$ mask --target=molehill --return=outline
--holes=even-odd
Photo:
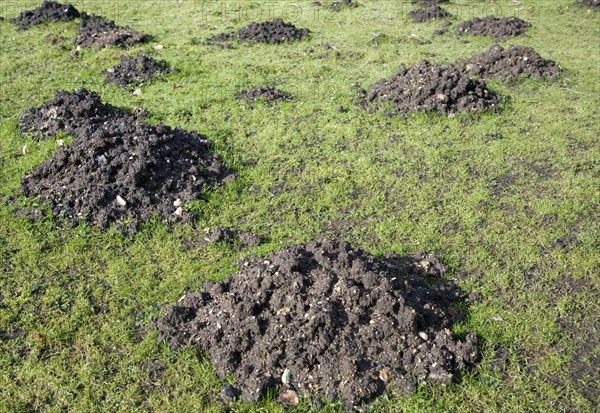
[[[389,256],[379,259],[344,242],[322,241],[288,248],[272,253],[268,259],[255,258],[243,263],[242,270],[220,283],[207,283],[205,291],[188,294],[156,321],[160,339],[168,341],[175,348],[190,346],[207,355],[221,379],[234,375],[237,382],[223,391],[229,398],[238,395],[249,401],[257,401],[269,389],[281,386],[280,400],[295,404],[297,395],[318,399],[341,400],[347,408],[367,403],[384,392],[391,381],[407,392],[413,392],[417,381],[427,381],[447,384],[456,380],[458,371],[478,362],[478,338],[469,333],[463,341],[456,339],[450,329],[458,312],[450,306],[462,295],[452,282],[443,283],[439,279],[436,288],[428,288],[424,279],[430,284],[446,270],[433,256],[420,255],[408,257]]]

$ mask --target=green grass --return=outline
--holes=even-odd
[[[0,23],[0,195],[15,197],[12,206],[0,201],[0,411],[95,411],[218,412],[232,406],[237,411],[312,411],[306,403],[288,410],[269,400],[256,405],[241,402],[228,407],[218,398],[222,382],[212,374],[211,364],[199,361],[192,350],[176,352],[159,342],[150,323],[186,292],[199,290],[207,280],[221,280],[235,271],[238,258],[324,237],[342,238],[374,254],[433,252],[449,265],[449,273],[467,293],[478,290],[484,298],[469,307],[469,317],[455,331],[479,333],[484,346],[482,366],[449,387],[424,386],[413,396],[393,395],[374,404],[372,411],[463,412],[594,411],[589,395],[600,386],[598,344],[600,269],[600,205],[599,14],[572,7],[571,2],[470,2],[456,0],[447,8],[462,20],[490,14],[519,16],[534,23],[529,35],[501,43],[529,45],[570,72],[554,84],[521,79],[509,85],[494,80],[489,86],[507,98],[502,113],[449,118],[422,114],[399,119],[364,111],[353,103],[354,82],[366,86],[424,58],[437,63],[451,62],[482,52],[494,42],[489,38],[432,36],[441,23],[413,24],[406,19],[407,3],[361,0],[363,6],[338,13],[316,12],[310,1],[267,3],[256,2],[146,1],[135,2],[71,1],[79,9],[106,16],[157,37],[152,43],[124,51],[84,49],[77,59],[68,59],[77,30],[77,22],[45,25],[21,32],[5,20]],[[85,87],[99,92],[105,102],[128,108],[140,107],[149,110],[151,120],[206,133],[219,153],[240,175],[236,182],[205,194],[194,206],[201,216],[195,225],[170,226],[158,220],[147,223],[133,240],[111,230],[104,234],[85,226],[66,228],[48,217],[35,221],[14,216],[15,209],[36,204],[20,194],[20,179],[58,149],[55,140],[40,142],[18,131],[18,115],[26,108],[41,105],[61,89]],[[231,50],[207,46],[198,41],[217,33],[280,15],[313,32],[310,40],[287,45],[237,46]],[[164,81],[143,85],[141,96],[105,83],[101,72],[117,63],[121,55],[142,53],[166,59],[181,70]],[[268,238],[266,243],[251,250],[196,243],[217,225],[240,227]],[[294,101],[250,106],[232,97],[239,89],[270,84],[295,95]],[[9,18],[38,5],[38,1],[1,2],[0,15]],[[495,368],[494,346],[504,346],[510,355],[505,369]],[[379,32],[389,36],[380,46],[367,44]],[[52,46],[47,37],[48,33],[65,38]],[[326,43],[337,48],[324,58]],[[432,39],[430,44],[419,45],[416,39]],[[332,404],[322,411],[340,411]],[[500,132],[501,140],[488,137]]]

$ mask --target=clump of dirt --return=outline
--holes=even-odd
[[[241,91],[234,96],[239,99],[246,99],[247,103],[251,104],[263,98],[266,102],[270,102],[278,100],[290,100],[294,98],[292,96],[275,88],[266,86],[253,89]]]
[[[167,61],[163,60],[157,60],[147,56],[128,57],[125,56],[121,58],[121,63],[105,72],[106,76],[106,83],[114,83],[121,86],[136,85],[146,81],[152,80],[162,74],[166,74],[178,71],[175,68],[171,68]]]
[[[274,43],[281,43],[289,41],[300,40],[307,38],[310,34],[310,30],[306,28],[298,29],[293,24],[284,22],[282,19],[277,18],[276,20],[260,23],[254,22],[236,32],[219,34],[207,40],[210,43],[216,43],[237,40],[249,42]]]
[[[103,104],[96,93],[80,89],[73,92],[60,92],[44,106],[26,111],[21,117],[21,127],[25,132],[36,128],[42,136],[48,137],[58,132],[70,134],[76,138],[71,145],[61,147],[56,154],[22,179],[22,189],[27,196],[38,196],[52,207],[54,216],[64,217],[75,221],[83,219],[105,230],[112,222],[121,227],[128,223],[135,229],[138,223],[156,214],[167,219],[190,220],[193,216],[182,208],[186,202],[194,200],[208,186],[219,185],[227,172],[221,159],[213,153],[206,137],[198,133],[161,125],[149,125],[141,118],[109,105]]]
[[[127,47],[150,40],[150,36],[136,31],[130,28],[118,26],[114,21],[106,20],[100,16],[90,16],[86,15],[82,17],[80,27],[80,35],[76,38],[77,45],[103,48],[106,47]]]
[[[431,20],[440,19],[444,19],[450,16],[450,15],[446,10],[436,4],[426,9],[417,9],[411,10],[408,14],[413,20],[415,22],[419,23],[426,22]]]
[[[174,348],[190,345],[209,357],[221,378],[235,375],[237,388],[228,388],[227,394],[240,394],[245,400],[256,401],[270,388],[282,386],[281,400],[293,400],[296,392],[309,398],[340,399],[347,408],[369,402],[384,392],[389,381],[409,392],[415,389],[415,380],[449,383],[455,380],[457,371],[478,362],[478,340],[475,334],[467,335],[465,341],[456,340],[450,329],[454,320],[445,313],[456,313],[449,305],[462,294],[453,283],[444,283],[433,289],[427,287],[421,274],[439,274],[440,264],[431,256],[376,258],[345,243],[322,241],[288,248],[272,253],[268,259],[255,258],[243,263],[243,269],[220,283],[207,283],[205,291],[188,294],[156,322],[160,339],[169,341]]]
[[[230,244],[234,244],[238,242],[246,246],[252,247],[253,246],[259,245],[262,241],[261,237],[255,234],[237,229],[233,228],[217,227],[210,236],[205,238],[206,241],[211,243],[220,242],[224,242]]]
[[[511,46],[506,49],[500,45],[496,44],[484,53],[472,57],[466,64],[465,69],[471,74],[476,75],[484,79],[488,79],[494,77],[498,77],[506,81],[510,81],[520,76],[531,77],[538,80],[546,79],[551,80],[557,77],[563,70],[553,61],[543,59],[533,48],[524,46]]]
[[[365,96],[362,104],[365,108],[372,103],[383,105],[389,102],[396,112],[434,112],[443,113],[466,112],[476,112],[488,110],[499,110],[499,97],[493,92],[488,90],[484,82],[472,78],[453,65],[436,65],[424,60],[411,68],[403,68],[389,79],[384,79],[374,84]]]
[[[457,34],[468,34],[478,36],[484,36],[493,37],[497,39],[502,39],[510,37],[525,35],[527,30],[532,24],[516,17],[509,17],[499,18],[492,16],[488,16],[484,18],[479,18],[459,24],[456,28]]]
[[[339,11],[346,8],[351,8],[358,7],[358,3],[352,0],[342,0],[330,4],[330,8],[335,11]]]
[[[583,8],[588,7],[596,7],[600,8],[600,0],[576,0],[575,4],[578,6]]]
[[[18,17],[10,19],[9,21],[19,26],[19,29],[25,30],[32,26],[41,24],[45,22],[66,21],[70,21],[80,17],[81,15],[79,11],[70,4],[63,4],[52,1],[44,1],[42,5],[35,9],[22,12]]]

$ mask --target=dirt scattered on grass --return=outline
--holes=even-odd
[[[412,18],[414,22],[419,23],[426,22],[432,20],[441,19],[445,19],[451,15],[443,8],[437,5],[434,5],[430,7],[425,9],[415,9],[408,12],[408,16]]]
[[[463,295],[453,282],[439,283],[436,288],[428,288],[423,280],[424,274],[440,277],[445,267],[431,256],[405,257],[388,256],[382,260],[360,250],[354,250],[346,243],[323,241],[288,248],[272,253],[268,259],[254,258],[243,263],[242,270],[220,283],[207,283],[205,291],[188,294],[156,322],[160,339],[169,341],[173,347],[192,346],[201,354],[207,354],[221,379],[233,374],[237,382],[225,392],[233,399],[239,394],[247,401],[257,401],[270,388],[281,386],[313,399],[341,400],[347,408],[369,402],[384,392],[389,381],[410,394],[415,390],[415,380],[449,384],[457,378],[456,372],[478,362],[478,337],[469,333],[464,341],[456,340],[450,329],[453,323],[451,303]]]
[[[237,229],[233,228],[217,227],[210,236],[205,238],[206,241],[211,243],[220,242],[224,242],[230,244],[234,244],[239,243],[246,246],[250,247],[259,245],[262,241],[261,237],[255,234]]]
[[[18,17],[10,19],[9,21],[17,25],[21,30],[25,30],[32,26],[41,24],[45,22],[70,21],[80,17],[81,15],[79,11],[69,3],[63,4],[52,1],[45,1],[42,5],[35,9],[22,12]]]
[[[336,11],[340,11],[347,8],[353,8],[358,7],[358,3],[352,0],[342,0],[330,4],[329,6],[332,10]]]
[[[225,42],[238,40],[248,42],[273,43],[277,44],[285,42],[305,39],[309,36],[310,30],[306,28],[298,29],[293,24],[285,22],[278,18],[271,21],[260,23],[254,22],[236,32],[219,34],[208,39],[208,44],[217,44],[221,42]]]
[[[273,87],[266,86],[253,89],[241,91],[234,96],[239,99],[245,99],[247,103],[252,104],[259,100],[263,99],[267,102],[270,102],[278,100],[282,100],[286,101],[294,98],[290,95]]]
[[[125,48],[136,44],[143,43],[150,40],[150,36],[136,31],[128,27],[123,27],[119,26],[113,21],[107,20],[100,16],[86,15],[81,17],[80,34],[76,40],[77,45],[102,48],[116,46]]]
[[[563,70],[553,61],[543,59],[533,48],[524,46],[511,46],[506,49],[500,45],[496,44],[484,53],[474,56],[467,62],[465,67],[468,73],[478,76],[484,79],[489,79],[493,77],[498,77],[506,81],[510,81],[520,76],[529,77],[539,80],[554,80]]]
[[[197,199],[199,194],[209,186],[220,185],[226,178],[227,171],[221,159],[211,151],[211,146],[206,137],[198,133],[161,125],[151,125],[121,109],[102,103],[98,94],[82,89],[72,92],[59,92],[57,96],[41,107],[28,110],[21,116],[21,127],[23,131],[37,130],[42,137],[50,137],[59,132],[64,132],[77,138],[71,145],[61,147],[57,153],[22,179],[22,190],[28,197],[37,196],[52,207],[54,217],[64,217],[74,223],[82,219],[105,230],[113,222],[119,227],[127,225],[133,233],[140,222],[156,214],[165,219],[189,221],[193,215],[183,209],[185,202]]]
[[[121,63],[105,72],[106,76],[106,83],[113,83],[122,86],[137,85],[143,82],[152,80],[156,78],[160,75],[177,72],[177,69],[171,68],[167,61],[163,60],[157,60],[147,56],[128,57],[125,56],[121,58]]]
[[[376,109],[382,105],[390,104],[396,113],[410,112],[435,112],[439,113],[474,112],[489,110],[498,111],[500,105],[498,96],[487,88],[485,83],[479,80],[473,79],[453,65],[436,65],[424,60],[412,67],[407,68],[403,67],[389,79],[384,79],[374,84],[365,96],[361,106],[366,108],[374,103]]]
[[[584,8],[589,7],[593,7],[600,8],[600,0],[576,0],[575,4],[580,7]]]
[[[516,17],[507,17],[499,18],[492,16],[488,16],[483,18],[479,18],[461,23],[456,28],[456,32],[459,34],[468,34],[478,36],[486,36],[498,39],[503,39],[516,36],[521,36],[525,35],[527,30],[531,25],[530,23]]]
[[[434,5],[440,4],[447,3],[450,1],[448,0],[412,0],[411,3],[420,7],[428,7]]]

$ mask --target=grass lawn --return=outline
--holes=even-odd
[[[531,46],[545,58],[556,61],[569,72],[553,83],[522,79],[508,84],[493,79],[488,86],[505,98],[500,114],[443,116],[423,114],[398,117],[362,110],[353,99],[356,82],[365,87],[425,58],[436,63],[454,62],[487,50],[495,40],[478,37],[433,36],[442,22],[415,24],[406,17],[409,1],[360,0],[360,7],[335,12],[313,6],[311,0],[290,2],[170,0],[71,1],[81,11],[102,15],[156,37],[152,42],[127,50],[86,48],[70,59],[79,21],[47,24],[20,31],[7,20],[41,2],[0,0],[0,108],[0,316],[0,412],[117,411],[138,412],[303,411],[317,411],[306,403],[289,409],[267,399],[259,404],[222,402],[219,395],[223,381],[213,375],[211,363],[199,360],[193,350],[172,351],[148,325],[187,292],[200,290],[207,280],[222,280],[235,271],[238,259],[325,237],[343,239],[373,254],[430,252],[449,265],[448,275],[468,294],[476,290],[482,297],[466,307],[468,318],[454,329],[457,333],[476,332],[483,339],[482,364],[450,386],[422,385],[412,397],[395,393],[374,403],[371,411],[441,412],[593,412],[597,407],[600,383],[599,303],[600,279],[600,13],[574,7],[572,1],[452,1],[447,7],[457,22],[487,15],[518,16],[533,23],[528,35],[500,42]],[[42,220],[14,215],[21,208],[38,206],[20,192],[20,179],[59,149],[56,140],[40,141],[19,132],[18,117],[22,110],[45,103],[61,89],[72,90],[82,86],[98,92],[104,101],[123,108],[146,108],[152,121],[205,133],[239,179],[205,195],[191,206],[199,217],[194,225],[170,225],[158,219],[144,224],[136,237],[126,237],[113,228],[106,233],[84,225],[71,228],[54,221],[46,208]],[[238,45],[229,50],[203,44],[209,36],[279,16],[313,32],[309,40],[280,45]],[[141,87],[142,95],[105,83],[102,71],[117,64],[122,56],[142,53],[170,61],[180,72]],[[254,249],[201,242],[217,225],[239,228],[262,235],[267,241]],[[237,91],[270,84],[295,96],[290,102],[250,104],[233,97]],[[369,42],[381,32],[388,37],[377,45]],[[333,402],[322,411],[340,411]]]

